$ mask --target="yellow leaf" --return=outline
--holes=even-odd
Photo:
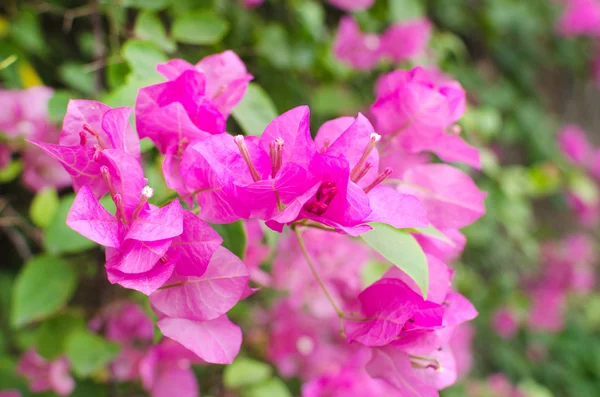
[[[4,18],[6,17],[0,16],[0,39],[2,39],[6,37],[8,33],[10,28],[10,24],[8,20],[9,19]]]
[[[19,63],[18,68],[18,74],[24,88],[27,88],[40,85],[44,85],[41,79],[35,70],[30,63],[24,61]]]

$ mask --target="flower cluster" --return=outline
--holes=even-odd
[[[376,33],[363,33],[358,24],[352,17],[346,16],[341,19],[334,44],[334,55],[340,60],[357,69],[364,70],[372,69],[383,59],[388,59],[394,62],[401,62],[414,58],[423,52],[428,43],[432,31],[431,23],[426,19],[418,19],[396,23],[390,26],[380,35]]]
[[[230,363],[240,350],[241,332],[225,315],[237,302],[255,292],[248,285],[249,279],[288,293],[266,315],[272,335],[269,356],[284,375],[299,375],[305,382],[303,396],[340,393],[340,386],[358,395],[433,395],[456,380],[459,369],[452,350],[465,348],[468,336],[452,342],[454,330],[478,314],[470,302],[451,288],[452,270],[446,265],[462,252],[466,240],[459,230],[477,220],[485,211],[483,194],[466,173],[450,165],[431,162],[433,153],[441,159],[479,167],[479,153],[461,138],[456,122],[465,110],[465,93],[459,84],[436,70],[396,71],[382,77],[376,87],[377,99],[370,110],[376,129],[366,116],[336,118],[323,124],[312,138],[309,107],[302,106],[289,110],[271,121],[259,136],[230,135],[225,130],[227,117],[243,97],[252,77],[235,53],[228,51],[204,58],[195,66],[177,58],[156,67],[167,81],[140,89],[135,108],[136,134],[129,123],[131,108],[111,108],[96,101],[76,100],[69,103],[58,144],[30,140],[60,162],[70,176],[77,195],[66,221],[72,229],[105,247],[108,281],[147,295],[165,339],[151,347],[152,333],[144,314],[131,304],[112,308],[91,324],[124,347],[112,366],[113,377],[122,380],[139,379],[154,396],[166,395],[176,380],[187,395],[196,396],[198,388],[189,369],[192,362]],[[351,238],[370,231],[374,223],[412,233],[426,256],[429,290],[425,299],[413,278]],[[163,170],[166,183],[179,195],[161,207],[150,203],[154,190],[146,183],[138,138],[149,138],[164,157]],[[242,260],[222,246],[222,239],[207,223],[227,223],[244,220],[249,242]],[[259,266],[268,253],[260,223],[281,234],[287,225],[292,232],[279,241],[270,275]],[[365,283],[360,275],[375,260],[389,270]],[[108,194],[115,210],[109,211],[99,200]],[[419,228],[434,228],[437,235],[421,234]]]

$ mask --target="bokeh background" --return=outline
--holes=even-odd
[[[488,193],[485,216],[465,231],[468,242],[463,256],[453,265],[456,270],[455,286],[473,302],[480,314],[464,331],[465,344],[472,340],[472,370],[454,386],[440,393],[444,396],[596,396],[600,394],[600,295],[595,279],[600,232],[598,226],[600,165],[584,164],[570,156],[568,125],[579,125],[589,151],[596,150],[596,163],[600,163],[600,70],[599,57],[600,10],[595,27],[567,32],[560,23],[574,0],[378,0],[367,10],[349,12],[319,0],[266,0],[262,4],[239,0],[57,0],[49,1],[3,0],[0,6],[0,84],[3,89],[21,89],[39,85],[53,87],[47,112],[51,122],[60,125],[70,98],[94,98],[113,106],[133,106],[138,88],[163,80],[155,71],[155,64],[177,56],[194,63],[205,56],[231,48],[241,57],[254,77],[252,96],[242,110],[255,117],[231,117],[228,122],[228,132],[243,132],[241,121],[260,128],[265,120],[301,104],[310,105],[313,131],[327,119],[366,112],[374,99],[373,84],[382,73],[415,65],[437,66],[460,82],[468,94],[467,112],[459,123],[467,140],[481,150],[483,169],[471,172],[480,188]],[[24,142],[12,142],[12,152],[0,165],[0,388],[18,387],[28,396],[24,381],[13,373],[20,354],[33,344],[58,342],[43,340],[46,321],[15,327],[10,320],[15,281],[27,261],[42,252],[76,263],[76,270],[65,270],[65,275],[75,287],[59,286],[56,295],[67,287],[69,312],[88,319],[98,308],[129,294],[105,281],[102,250],[68,229],[63,222],[73,197],[69,189],[42,189],[22,178],[39,154],[27,157]],[[379,33],[395,23],[426,17],[434,26],[425,50],[412,60],[399,63],[383,60],[367,70],[359,70],[335,55],[334,44],[340,19],[350,13],[363,32]],[[111,386],[101,370],[79,381],[73,396],[144,395],[138,386]],[[239,391],[222,386],[221,367],[196,368],[203,392],[215,396],[237,396]],[[160,155],[146,143],[144,156],[157,203],[170,196],[160,172]],[[253,301],[240,303],[231,316],[242,324],[251,313]],[[246,355],[262,360],[259,341]],[[291,396],[299,392],[297,381],[285,380]],[[543,287],[568,278],[571,282],[543,292]],[[38,160],[34,165],[42,175],[48,164]],[[586,24],[589,12],[580,16],[579,26]]]

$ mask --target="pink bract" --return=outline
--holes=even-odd
[[[56,360],[48,361],[39,355],[33,350],[29,350],[22,355],[17,368],[17,373],[27,378],[30,385],[30,389],[34,392],[39,392],[48,390],[52,390],[62,396],[66,396],[70,394],[75,387],[75,383],[69,373],[70,365],[66,358],[60,358]]]

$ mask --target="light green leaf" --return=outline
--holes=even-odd
[[[222,245],[240,258],[243,258],[245,251],[247,242],[245,230],[241,221],[228,224],[215,224],[211,225],[219,234],[223,239]]]
[[[55,360],[66,352],[66,343],[71,334],[76,331],[86,329],[86,323],[81,312],[67,312],[58,315],[44,322],[39,328],[37,340],[37,348],[39,354],[49,360]]]
[[[29,211],[32,222],[38,227],[45,228],[49,225],[53,218],[59,205],[59,198],[55,188],[45,188],[36,194],[33,199]]]
[[[307,1],[297,2],[293,3],[293,4],[298,15],[299,20],[307,32],[316,41],[326,38],[324,30],[325,26],[325,11],[322,3],[314,0],[305,0]]]
[[[178,41],[190,44],[214,44],[220,42],[229,30],[229,23],[211,11],[194,11],[180,16],[175,19],[172,29],[172,35]]]
[[[21,160],[12,160],[9,164],[0,170],[0,182],[9,182],[16,178],[22,171],[23,167]]]
[[[345,86],[333,84],[324,84],[326,85],[321,85],[314,90],[312,97],[312,108],[316,114],[324,116],[336,116],[348,114],[353,114],[359,111],[363,106],[360,99],[352,90]]]
[[[247,135],[253,135],[260,136],[268,124],[278,115],[274,104],[266,92],[256,83],[250,83],[243,99],[233,110],[232,115],[236,121]]]
[[[409,231],[421,234],[437,239],[446,243],[454,247],[455,243],[439,230],[429,223],[428,227],[420,228],[406,229]]]
[[[225,367],[223,378],[224,384],[227,388],[238,388],[258,384],[268,379],[272,373],[272,369],[268,364],[246,357],[237,357],[232,364]]]
[[[69,228],[66,224],[66,219],[69,211],[76,196],[72,194],[64,197],[60,202],[53,218],[49,225],[44,231],[44,243],[47,252],[52,254],[69,253],[74,253],[83,251],[95,247],[96,244]]]
[[[17,13],[17,17],[13,19],[11,17],[11,34],[14,40],[21,46],[33,54],[40,54],[48,52],[44,42],[44,37],[41,30],[41,25],[37,14],[32,12],[22,12]]]
[[[122,48],[122,55],[129,65],[135,76],[140,79],[156,78],[160,75],[156,71],[156,66],[160,63],[166,62],[168,59],[164,53],[154,44],[148,41],[132,40],[128,40]]]
[[[91,375],[100,370],[110,362],[119,353],[119,347],[117,344],[110,342],[98,335],[92,333],[86,330],[80,330],[72,333],[67,341],[66,348],[67,357],[69,358],[74,372],[77,376],[86,377]]]
[[[405,20],[417,18],[423,16],[425,13],[425,5],[423,0],[388,0],[389,8],[389,13],[391,22],[403,21]]]
[[[273,397],[292,397],[292,395],[282,380],[278,378],[272,378],[267,381],[259,385],[247,388],[242,390],[242,397],[266,397],[264,396]]]
[[[360,273],[361,285],[365,288],[382,278],[383,275],[390,269],[390,265],[387,263],[383,263],[375,261],[370,261],[361,269]]]
[[[49,316],[61,309],[71,297],[75,290],[77,280],[77,276],[72,266],[64,260],[49,256],[39,256],[30,260],[23,268],[17,278],[13,288],[12,301],[11,323],[16,327],[20,327],[26,324]]]
[[[428,266],[426,257],[422,249],[414,237],[404,230],[396,229],[385,224],[375,223],[370,224],[373,229],[361,235],[364,241],[394,265],[403,271],[417,283],[421,290],[423,296],[426,300],[428,288]]]
[[[171,2],[171,0],[125,0],[123,5],[129,7],[144,9],[157,11],[166,8]]]
[[[163,50],[168,53],[172,52],[176,49],[176,45],[172,40],[168,38],[166,29],[158,16],[150,11],[142,11],[137,17],[134,29],[135,35],[140,39],[149,41],[155,44]]]

